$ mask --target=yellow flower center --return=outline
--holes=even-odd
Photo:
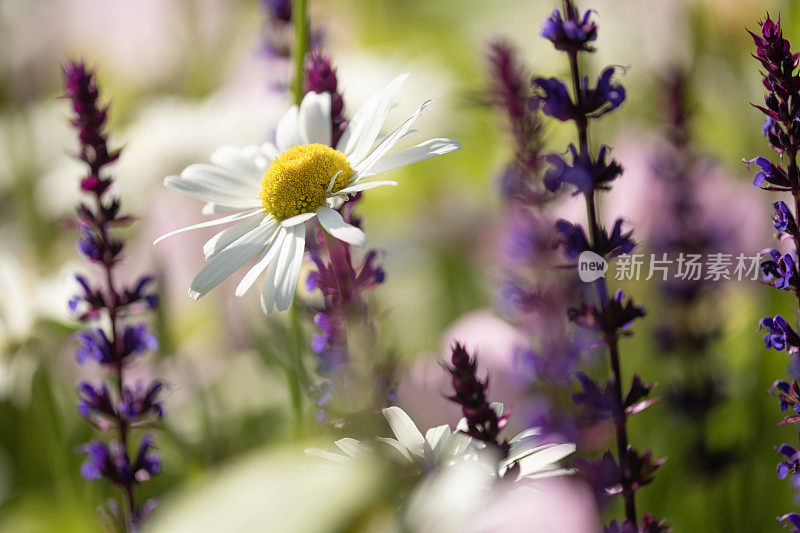
[[[330,192],[335,192],[345,187],[354,172],[343,153],[325,145],[315,144],[296,145],[280,154],[267,169],[261,181],[261,189],[260,198],[265,209],[279,219],[283,219],[308,212],[312,212],[322,205]],[[331,187],[331,180],[336,175],[335,181]]]

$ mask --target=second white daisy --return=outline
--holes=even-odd
[[[399,127],[375,145],[394,97],[408,75],[401,75],[392,81],[384,90],[370,98],[352,118],[336,147],[331,147],[331,97],[329,93],[307,93],[299,106],[292,106],[278,123],[275,143],[244,147],[223,146],[211,155],[211,165],[200,164],[190,165],[180,175],[167,177],[164,185],[206,202],[203,214],[233,212],[226,216],[170,232],[157,240],[188,230],[232,223],[236,224],[218,233],[203,245],[207,262],[191,283],[188,295],[198,300],[254,257],[256,261],[237,286],[235,293],[239,297],[249,290],[261,274],[266,271],[261,293],[261,307],[265,313],[288,309],[295,293],[305,247],[305,223],[315,218],[330,236],[356,246],[366,245],[366,237],[361,230],[347,223],[335,209],[347,195],[396,182],[371,179],[378,174],[461,148],[457,142],[449,139],[430,139],[410,148],[393,153],[388,153],[400,139],[411,132],[410,127],[430,101],[425,102]]]

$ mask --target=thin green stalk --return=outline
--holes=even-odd
[[[299,105],[303,96],[303,73],[305,57],[308,49],[308,32],[307,9],[307,0],[294,0],[293,4],[292,19],[294,27],[294,52],[293,56],[294,60],[295,72],[293,83],[293,92],[295,103]]]

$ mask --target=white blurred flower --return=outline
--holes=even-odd
[[[377,438],[379,442],[388,446],[406,461],[418,465],[423,473],[441,470],[468,462],[480,464],[493,477],[501,476],[516,463],[519,469],[518,479],[536,479],[564,475],[572,472],[558,467],[558,462],[575,451],[575,444],[540,443],[540,428],[527,429],[509,441],[510,447],[509,456],[498,463],[494,451],[487,448],[485,444],[463,433],[467,428],[466,419],[461,419],[453,432],[448,424],[432,428],[423,435],[408,415],[399,407],[393,406],[382,410],[383,414],[396,438]],[[307,454],[324,458],[342,464],[350,464],[357,459],[373,451],[371,445],[351,438],[345,438],[335,441],[338,450],[333,451],[311,448],[306,450]],[[502,415],[503,405],[495,403],[491,406]]]
[[[407,75],[401,75],[365,103],[353,117],[336,147],[331,147],[331,94],[308,92],[299,106],[292,106],[277,125],[276,144],[271,143],[243,148],[224,146],[211,155],[212,165],[190,165],[179,175],[166,178],[165,185],[206,202],[203,213],[235,212],[230,215],[168,233],[163,238],[184,231],[236,222],[233,226],[219,233],[206,243],[203,250],[209,262],[193,280],[189,292],[192,298],[199,299],[254,257],[258,257],[256,263],[245,275],[236,290],[237,297],[245,294],[266,270],[261,296],[261,309],[266,313],[288,309],[294,296],[305,246],[305,223],[315,218],[329,234],[352,245],[363,246],[367,238],[360,229],[347,223],[334,208],[348,195],[396,182],[369,180],[373,176],[458,149],[459,144],[449,139],[431,139],[399,152],[387,154],[400,139],[411,133],[411,126],[430,101],[423,103],[411,117],[374,147],[394,97]]]

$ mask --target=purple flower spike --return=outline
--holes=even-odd
[[[107,194],[114,182],[107,174],[107,166],[118,158],[120,151],[108,149],[105,127],[108,108],[98,106],[99,96],[93,73],[82,63],[72,63],[63,69],[65,96],[70,100],[74,114],[72,122],[78,133],[81,147],[78,157],[88,166],[87,173],[80,181],[80,190],[89,196],[91,201],[80,202],[76,209],[79,252],[103,271],[98,283],[80,275],[75,276],[82,290],[68,301],[72,314],[87,327],[75,335],[78,342],[76,357],[79,363],[94,361],[111,375],[113,388],[103,381],[95,384],[80,380],[77,386],[77,412],[99,431],[112,431],[120,442],[95,439],[79,448],[86,456],[80,472],[88,480],[104,479],[122,491],[125,507],[111,502],[112,511],[124,531],[136,531],[138,521],[149,513],[154,505],[152,499],[139,507],[134,497],[134,486],[160,471],[160,459],[151,451],[151,437],[145,437],[133,468],[128,444],[131,429],[151,418],[160,418],[164,412],[158,394],[163,385],[159,382],[130,388],[126,383],[126,368],[132,356],[157,349],[158,341],[144,324],[128,325],[128,318],[138,311],[155,308],[158,302],[152,276],[144,275],[126,289],[119,289],[120,281],[113,282],[125,243],[114,235],[115,228],[132,223],[132,217],[120,214],[120,200]]]
[[[467,434],[476,439],[498,448],[505,458],[510,450],[510,446],[507,441],[500,439],[499,433],[506,426],[508,419],[508,414],[499,413],[491,406],[486,394],[488,389],[488,377],[481,381],[477,376],[477,359],[470,356],[465,347],[461,343],[457,343],[453,346],[450,364],[445,367],[450,374],[454,393],[447,398],[460,405],[468,426]]]

